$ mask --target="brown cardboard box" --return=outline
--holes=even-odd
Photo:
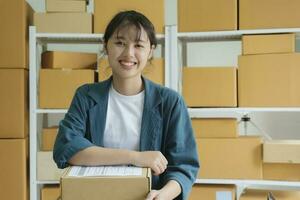
[[[28,110],[28,71],[24,69],[0,69],[0,92],[1,96],[0,101],[0,138],[23,138],[27,137],[29,131],[28,126],[28,119],[29,115]]]
[[[280,34],[258,35],[243,35],[242,38],[242,47],[243,55],[254,54],[258,54],[279,53],[294,53],[295,51],[295,36],[294,32],[289,34]]]
[[[86,1],[80,1],[74,0],[70,1],[60,0],[46,0],[46,12],[85,12],[86,10]]]
[[[37,179],[40,181],[59,181],[60,179],[60,178],[66,169],[59,169],[53,159],[53,153],[52,151],[48,151],[44,152],[40,151],[41,152],[37,152]]]
[[[226,179],[262,179],[262,140],[258,137],[240,137],[238,138],[224,138],[220,139],[216,138],[206,138],[196,139],[198,147],[199,160],[200,160],[202,164],[200,172],[198,175],[199,178]]]
[[[135,10],[145,15],[153,24],[157,33],[164,33],[164,27],[165,23],[164,21],[165,17],[164,8],[165,0],[125,0],[127,1],[119,0],[96,0],[94,3],[94,33],[104,33],[105,29],[109,22],[118,12],[126,10]]]
[[[165,75],[164,70],[164,59],[162,58],[155,58],[144,68],[143,75],[144,77],[153,81],[156,83],[163,85],[164,83],[164,79]],[[112,73],[108,63],[108,60],[106,59],[101,59],[99,63],[98,64],[99,77],[99,81],[101,81],[105,80],[110,77]]]
[[[100,196],[102,200],[103,199],[116,200],[141,200],[146,198],[151,189],[151,169],[147,168],[143,168],[142,175],[136,176],[97,176],[89,177],[85,176],[83,177],[79,177],[69,176],[69,170],[62,176],[61,181],[61,192],[63,200],[83,200],[81,199],[98,200]]]
[[[191,194],[190,195],[189,200],[216,200],[223,199],[230,200],[228,199],[235,200],[236,198],[236,189],[235,185],[221,185],[203,184],[195,184],[192,188]]]
[[[194,131],[195,137],[198,138],[234,138],[238,137],[238,133],[237,120],[236,118],[193,118],[192,120],[192,124]]]
[[[92,14],[86,13],[34,13],[34,20],[33,22],[36,27],[37,31],[37,32],[44,33],[92,33]]]
[[[0,36],[0,68],[28,68],[29,64],[28,57],[29,52],[28,47],[28,43],[29,33],[28,28],[32,21],[33,10],[26,1],[22,0],[15,0],[11,1],[1,1],[0,12],[1,38]]]
[[[300,141],[298,140],[273,140],[271,141],[265,141],[263,145],[263,162],[266,163],[295,163],[300,164]]]
[[[298,8],[300,7],[300,1],[296,0],[289,0],[288,2],[281,0],[239,0],[239,29],[257,29],[280,28],[295,28],[300,27],[300,13]]]
[[[257,55],[239,56],[238,83],[238,101],[240,107],[296,107],[300,106],[300,78],[299,80],[300,72],[300,53],[292,53],[290,54],[267,54]]]
[[[1,199],[10,200],[25,200],[29,199],[28,190],[29,189],[28,184],[28,173],[27,175],[28,167],[27,161],[28,157],[28,148],[27,139],[0,139],[0,161],[1,165],[0,176],[0,189]]]
[[[57,134],[58,134],[58,127],[52,127],[48,128],[44,128],[42,132],[42,136],[41,151],[52,151],[53,149]]]
[[[56,185],[50,185],[52,186],[47,185],[49,186],[44,186],[41,190],[41,200],[58,200],[58,199],[60,196],[60,187]]]
[[[234,30],[238,29],[237,28],[237,17],[238,19],[237,12],[237,0],[178,0],[178,32],[188,32],[211,31]]]
[[[189,107],[237,107],[237,71],[235,67],[183,67],[183,77],[182,92],[186,102]]]
[[[264,163],[263,166],[263,179],[268,180],[291,181],[300,181],[300,164],[296,164],[280,163]]]
[[[64,68],[75,69],[92,68],[96,68],[97,62],[97,54],[91,53],[68,52],[59,51],[47,51],[42,54],[42,67],[45,68]]]
[[[76,90],[78,87],[86,83],[94,83],[94,71],[85,69],[86,70],[70,70],[48,69],[40,69],[39,92],[39,108],[67,108],[69,107]]]
[[[244,193],[240,196],[239,200],[268,200],[268,194],[271,193],[275,199],[276,200],[295,200],[300,199],[300,192],[298,191],[278,191],[256,190],[248,189],[244,191]]]

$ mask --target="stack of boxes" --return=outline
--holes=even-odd
[[[33,12],[30,6],[23,0],[17,0],[13,1],[2,1],[0,9],[0,22],[1,26],[0,39],[1,44],[0,49],[0,91],[1,95],[0,102],[0,161],[1,165],[0,176],[0,189],[1,199],[20,200],[27,200],[29,196],[28,192],[29,188],[28,181],[29,177],[28,158],[28,117],[29,119],[28,91],[28,27],[31,22]]]

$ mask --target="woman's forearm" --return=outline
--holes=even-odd
[[[172,180],[168,181],[166,185],[161,189],[161,196],[165,198],[162,199],[174,199],[182,192],[180,184],[176,181],[175,180]]]

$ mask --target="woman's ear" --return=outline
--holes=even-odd
[[[152,45],[149,53],[148,60],[151,60],[152,56],[153,58],[153,53],[155,48],[154,45]]]

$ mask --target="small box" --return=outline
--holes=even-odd
[[[275,191],[269,190],[262,190],[246,189],[241,195],[239,199],[240,200],[295,200],[300,199],[300,192],[298,191],[283,191],[273,190]],[[269,194],[270,195],[273,197],[272,199],[268,198]]]
[[[24,69],[0,69],[0,91],[1,95],[0,102],[0,138],[24,138],[28,136],[29,128],[28,129],[29,124],[28,97],[28,71]]]
[[[59,169],[53,159],[53,153],[52,151],[48,151],[44,152],[40,151],[41,152],[37,152],[37,179],[40,181],[59,181],[60,179],[60,178],[66,169]]]
[[[61,192],[63,200],[80,200],[84,199],[93,200],[99,200],[99,196],[101,199],[118,200],[141,200],[146,198],[151,189],[151,169],[147,168],[140,168],[140,173],[133,175],[129,175],[127,169],[123,169],[131,167],[122,167],[122,169],[111,169],[116,167],[111,167],[108,166],[104,167],[92,167],[98,172],[104,172],[98,174],[102,174],[104,175],[91,176],[78,175],[72,176],[72,167],[67,170],[64,174],[61,179]],[[117,172],[121,172],[122,175],[115,175],[108,173],[112,171]],[[83,172],[84,166],[79,169],[80,174],[84,174],[86,172]]]
[[[238,133],[237,120],[236,118],[193,118],[192,121],[192,125],[194,130],[195,136],[195,138],[234,138],[238,137]]]
[[[257,137],[245,137],[231,138],[206,138],[196,139],[198,148],[199,160],[204,163],[201,167],[200,173],[198,174],[198,178],[207,179],[205,178],[212,179],[262,179],[262,143],[261,138]]]
[[[0,182],[0,189],[1,199],[6,200],[28,200],[28,190],[29,192],[28,179],[29,179],[28,172],[28,139],[0,139],[0,161],[1,165],[0,176],[1,177]]]
[[[182,90],[183,96],[186,102],[189,107],[237,107],[237,71],[235,67],[183,67],[183,79]]]
[[[164,69],[164,59],[162,58],[155,58],[149,63],[147,65],[144,69],[142,74],[145,78],[149,79],[154,82],[159,84],[164,85],[164,80],[165,76]],[[108,79],[112,74],[111,67],[110,67],[107,59],[101,59],[99,63],[98,64],[99,77],[99,81],[102,81]]]
[[[178,28],[179,32],[189,32],[212,31],[237,30],[238,18],[237,13],[238,12],[237,7],[237,0],[178,0]]]
[[[300,72],[300,53],[291,53],[289,54],[267,54],[255,55],[239,56],[238,83],[238,97],[239,107],[300,107],[300,78],[299,80]]]
[[[239,29],[258,29],[281,28],[296,28],[300,27],[300,13],[298,8],[300,7],[300,1],[296,0],[289,0],[288,2],[281,0],[239,0]]]
[[[58,127],[52,127],[48,128],[44,128],[42,132],[42,138],[41,147],[41,151],[53,151],[54,144],[58,133]]]
[[[45,68],[58,68],[63,69],[61,68],[70,69],[82,69],[86,68],[95,69],[97,64],[97,54],[93,53],[85,53],[73,52],[53,51],[47,51],[42,54],[42,67]]]
[[[70,1],[62,0],[46,0],[46,12],[86,12],[86,1],[80,1],[74,0]]]
[[[71,102],[75,93],[76,89],[82,85],[88,83],[94,83],[94,71],[86,69],[82,70],[70,70],[48,69],[40,69],[39,92],[39,108],[69,108]]]
[[[280,34],[258,35],[243,35],[242,38],[242,47],[243,55],[254,54],[260,54],[281,53],[294,53],[295,51],[295,36],[294,32],[289,34]]]
[[[296,164],[280,163],[264,163],[263,166],[263,179],[266,180],[289,181],[300,181],[300,164]]]
[[[52,186],[46,185],[48,186],[44,186],[41,190],[41,200],[58,200],[60,196],[60,190],[61,192],[59,185],[50,185]]]
[[[194,184],[192,188],[189,200],[235,200],[236,198],[236,186],[234,185],[222,185],[204,184]]]
[[[40,33],[92,33],[92,14],[86,13],[34,13],[34,17],[33,22],[36,27],[37,32]]]
[[[165,20],[165,14],[164,10],[165,0],[128,0],[124,1],[116,0],[98,0],[94,2],[94,29],[95,33],[104,33],[106,27],[110,21],[118,12],[128,10],[135,10],[145,15],[153,24],[155,28],[156,32],[161,34],[164,33]]]

